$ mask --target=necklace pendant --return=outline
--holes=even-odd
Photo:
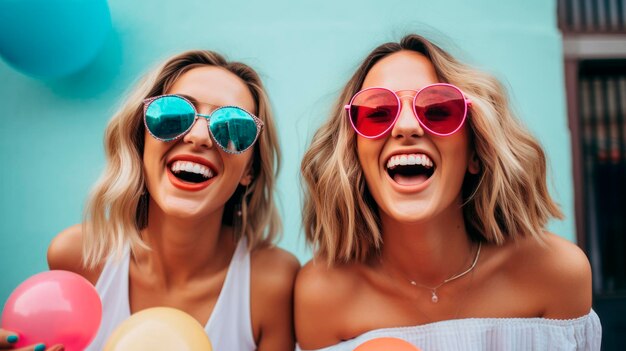
[[[435,291],[432,291],[432,295],[431,300],[433,303],[437,303],[438,301],[438,297]]]

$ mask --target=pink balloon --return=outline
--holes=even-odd
[[[89,345],[95,336],[101,323],[102,305],[99,296],[91,283],[79,275],[71,272],[57,270],[40,273],[31,277],[18,286],[11,294],[5,305],[2,316],[2,328],[18,333],[19,340],[14,347],[20,347],[43,342],[47,347],[57,344],[63,344],[66,351],[82,351]]]

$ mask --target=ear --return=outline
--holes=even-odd
[[[469,173],[475,175],[480,173],[481,169],[481,164],[479,159],[476,153],[476,151],[472,151],[470,155],[470,158],[468,164],[468,169],[467,169]]]

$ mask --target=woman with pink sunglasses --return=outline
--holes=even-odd
[[[409,34],[398,43],[385,43],[372,51],[345,86],[327,122],[316,133],[301,165],[305,183],[304,226],[308,242],[314,247],[315,257],[298,274],[295,293],[295,324],[300,350],[351,351],[367,340],[383,337],[403,338],[422,350],[600,350],[601,328],[597,315],[591,310],[591,271],[587,258],[577,246],[544,230],[549,219],[563,217],[546,186],[546,158],[539,144],[512,114],[503,86],[494,78],[466,65],[423,37]]]
[[[292,308],[293,284],[299,265],[296,257],[273,245],[281,226],[274,200],[274,187],[280,158],[278,140],[268,97],[257,73],[246,64],[229,61],[212,51],[189,51],[171,58],[145,77],[110,122],[105,134],[105,147],[108,161],[102,177],[95,187],[88,201],[84,224],[68,228],[56,237],[48,249],[49,268],[76,272],[94,284],[103,304],[102,324],[88,350],[100,351],[116,328],[134,313],[153,307],[172,307],[188,313],[202,325],[215,350],[238,350],[292,351],[295,343]],[[0,330],[0,348],[10,348],[19,338],[13,331]],[[46,346],[55,351],[63,350],[63,346],[38,344],[24,349],[42,351]]]

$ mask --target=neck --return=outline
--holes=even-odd
[[[186,282],[204,274],[208,274],[219,271],[228,265],[236,244],[232,234],[232,228],[222,225],[223,208],[206,216],[197,218],[182,218],[168,215],[161,210],[152,200],[149,207],[148,224],[141,234],[143,239],[152,250],[138,250],[135,260],[140,267],[162,279],[164,284],[169,285]]]
[[[426,286],[436,286],[452,276],[466,270],[474,258],[475,249],[466,231],[461,208],[456,205],[439,215],[429,219],[413,223],[399,222],[381,212],[381,216],[384,244],[381,256],[382,261],[386,268],[392,271],[404,278]]]

